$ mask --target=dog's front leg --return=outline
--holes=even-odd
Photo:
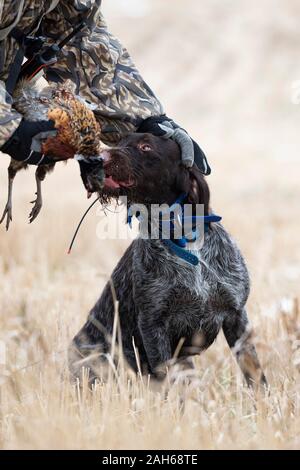
[[[172,354],[170,340],[167,329],[166,320],[161,318],[163,317],[161,312],[144,311],[139,313],[139,317],[138,324],[148,362],[150,367],[150,371],[156,378],[160,380],[164,379],[166,375],[168,361],[172,359]]]
[[[248,386],[257,388],[261,386],[266,388],[267,382],[259,361],[254,343],[253,342],[253,334],[249,324],[247,314],[245,309],[236,312],[235,311],[229,312],[223,323],[223,330],[227,341],[234,354],[246,380]]]

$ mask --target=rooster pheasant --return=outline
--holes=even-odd
[[[100,140],[101,130],[93,112],[85,101],[75,95],[72,85],[68,83],[54,87],[47,87],[41,90],[30,82],[23,80],[18,85],[14,93],[14,108],[30,121],[53,120],[56,130],[55,135],[49,136],[42,144],[42,154],[51,157],[54,163],[40,164],[35,171],[36,182],[36,199],[32,201],[34,205],[29,216],[30,224],[36,218],[42,207],[42,182],[47,174],[53,170],[57,161],[68,160],[78,154],[78,159],[86,162],[90,160],[99,162],[94,166],[97,170],[97,181],[101,186],[101,166],[98,157],[100,153]],[[6,229],[8,230],[12,217],[12,195],[14,179],[18,171],[28,168],[26,162],[22,162],[12,159],[8,168],[8,199],[0,223],[6,218]]]

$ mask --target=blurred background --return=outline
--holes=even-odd
[[[214,211],[223,216],[223,223],[239,243],[248,264],[252,280],[249,313],[259,336],[274,344],[274,329],[268,333],[268,324],[299,295],[300,265],[299,235],[300,121],[300,42],[299,24],[300,6],[299,0],[184,0],[163,1],[159,0],[103,0],[103,11],[110,29],[127,47],[144,78],[163,103],[167,114],[189,131],[204,149],[212,168],[212,174],[208,178]],[[57,165],[54,173],[44,182],[44,208],[31,227],[26,222],[35,189],[34,169],[19,173],[15,181],[13,222],[8,233],[0,226],[0,264],[1,298],[0,339],[20,337],[29,338],[26,331],[41,330],[51,350],[63,349],[82,324],[117,261],[127,246],[127,241],[101,241],[96,236],[99,215],[96,209],[89,214],[81,230],[71,255],[66,254],[69,243],[80,217],[88,205],[76,162],[70,162],[66,165]],[[0,156],[0,206],[6,203],[6,169],[9,162],[8,157]],[[269,354],[260,351],[264,363]]]

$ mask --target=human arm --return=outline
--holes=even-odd
[[[93,104],[95,114],[101,126],[103,142],[108,143],[116,143],[125,132],[134,132],[147,117],[164,114],[160,102],[142,78],[126,49],[122,45],[108,30],[101,11],[101,1],[97,0],[61,0],[58,6],[43,19],[41,33],[56,43],[62,36],[71,32],[75,25],[84,18],[88,21],[89,28],[79,33],[71,43],[65,46],[58,62],[54,66],[47,68],[46,77],[49,81],[63,82],[68,79],[72,80],[76,86],[76,92]]]

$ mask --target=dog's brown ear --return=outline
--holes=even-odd
[[[176,193],[178,192],[188,194],[190,190],[190,176],[189,169],[186,168],[183,164],[179,164],[179,166],[176,177],[175,186]]]
[[[189,191],[187,191],[189,203],[194,204],[204,204],[204,213],[206,216],[209,212],[210,193],[208,185],[204,177],[195,165],[189,170],[189,178],[190,182]]]
[[[204,214],[207,215],[209,211],[210,193],[208,185],[203,175],[199,170],[195,164],[192,168],[187,168],[180,164],[180,168],[177,175],[176,180],[176,192],[185,193],[190,204],[204,204]]]

